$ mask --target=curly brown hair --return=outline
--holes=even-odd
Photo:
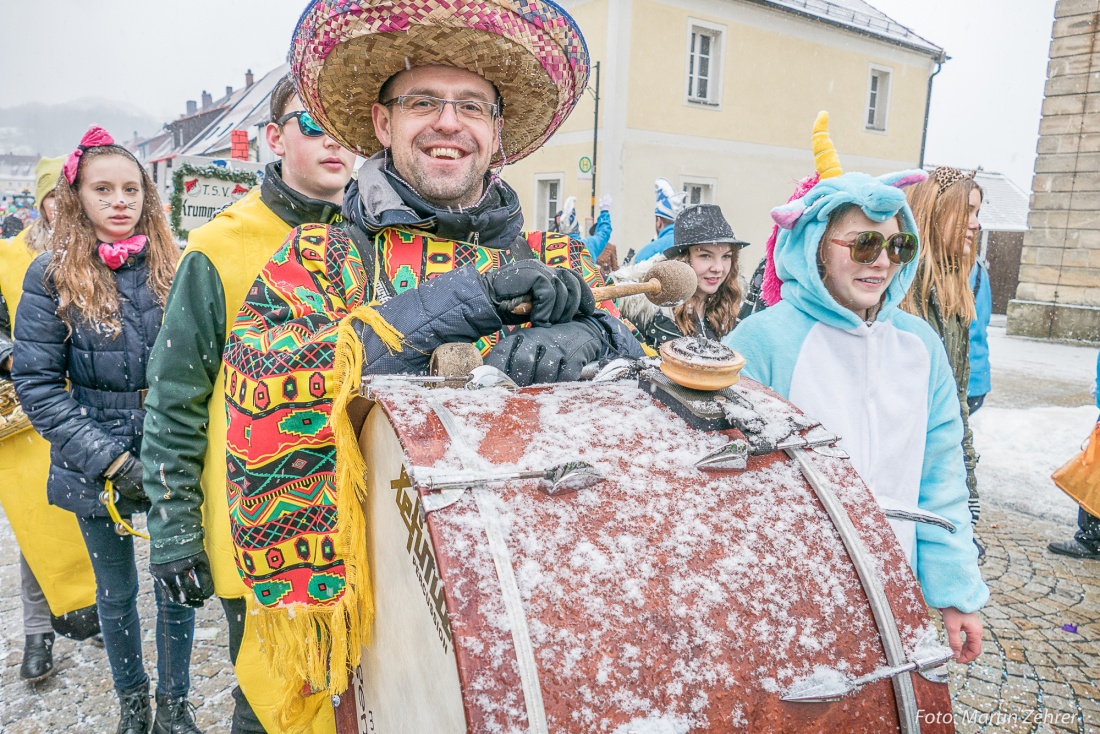
[[[89,160],[104,156],[122,156],[133,162],[139,171],[143,195],[142,213],[135,228],[135,233],[147,236],[146,261],[148,269],[148,287],[159,303],[165,304],[179,256],[179,250],[171,234],[156,187],[147,172],[130,152],[118,145],[91,147],[82,154],[76,177],[71,185],[64,175],[60,177],[55,193],[57,198],[57,212],[50,247],[55,254],[46,271],[46,278],[52,280],[58,299],[58,315],[71,331],[80,322],[102,325],[110,335],[121,333],[119,294],[112,272],[102,261],[98,254],[98,240],[93,226],[80,201],[81,173]]]
[[[742,295],[739,283],[739,247],[730,244],[731,254],[731,268],[727,276],[714,294],[708,295],[696,289],[695,294],[673,310],[674,321],[681,333],[687,336],[695,336],[700,312],[718,336],[722,337],[732,331],[737,321]],[[672,258],[689,264],[690,258],[690,247],[672,256]]]

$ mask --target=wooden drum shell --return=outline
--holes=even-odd
[[[810,704],[780,701],[786,686],[822,665],[839,667],[855,678],[887,665],[869,605],[849,557],[819,501],[790,458],[781,452],[749,458],[746,471],[699,471],[692,461],[740,434],[735,431],[699,432],[635,385],[579,383],[509,391],[377,387],[360,442],[368,466],[367,541],[376,612],[371,642],[338,716],[340,732],[631,732],[898,732],[899,721],[890,678],[871,683],[839,702]],[[814,453],[810,461],[831,481],[876,564],[907,649],[932,626],[917,583],[887,521],[848,460]],[[548,496],[533,479],[490,484],[425,515],[420,504],[425,496],[408,478],[494,466],[512,470],[544,467],[576,456],[597,466],[609,479],[572,495]],[[525,695],[522,657],[486,526],[500,529],[522,610],[542,704],[531,721],[530,687]],[[948,687],[913,675],[923,732],[952,732]],[[746,378],[737,387],[761,410],[797,412],[792,405]],[[468,448],[455,444],[431,404],[434,400],[451,414]]]

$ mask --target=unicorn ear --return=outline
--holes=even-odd
[[[879,181],[887,185],[893,186],[900,189],[925,181],[928,177],[927,172],[919,169],[915,169],[887,174],[879,177]]]
[[[774,208],[771,212],[772,219],[780,228],[790,230],[802,216],[805,211],[805,206],[799,199],[782,206]]]

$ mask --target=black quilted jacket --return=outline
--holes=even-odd
[[[143,403],[148,357],[161,326],[162,308],[148,288],[144,252],[132,256],[114,275],[120,298],[121,333],[114,336],[90,323],[80,323],[69,335],[66,324],[57,316],[57,296],[52,282],[45,282],[44,274],[52,254],[47,252],[34,260],[25,277],[23,296],[18,308],[12,375],[20,402],[36,430],[51,443],[51,464],[47,489],[49,502],[84,517],[108,515],[98,496],[103,488],[103,472],[124,451],[140,455],[144,414]],[[121,498],[117,506],[122,514],[144,511],[149,505]]]

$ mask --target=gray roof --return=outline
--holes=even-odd
[[[1030,205],[1030,196],[1002,173],[980,170],[975,175],[975,180],[983,188],[983,200],[979,215],[979,220],[983,229],[990,231],[1017,231],[1022,232],[1028,229],[1028,216]],[[930,172],[938,166],[926,164],[925,169]]]
[[[1030,196],[1003,174],[994,172],[979,171],[974,178],[983,189],[983,203],[978,217],[983,228],[992,231],[1026,231],[1028,227],[1028,216],[1030,205]]]
[[[270,114],[268,99],[277,82],[289,72],[289,65],[285,63],[269,72],[251,86],[235,92],[225,112],[214,120],[193,140],[177,152],[183,155],[205,156],[230,149],[231,131],[235,129],[244,129],[248,131],[250,141],[259,135],[258,125],[267,122]]]
[[[942,48],[895,21],[863,0],[751,0],[751,1],[808,16],[925,53],[940,61],[947,60]]]

